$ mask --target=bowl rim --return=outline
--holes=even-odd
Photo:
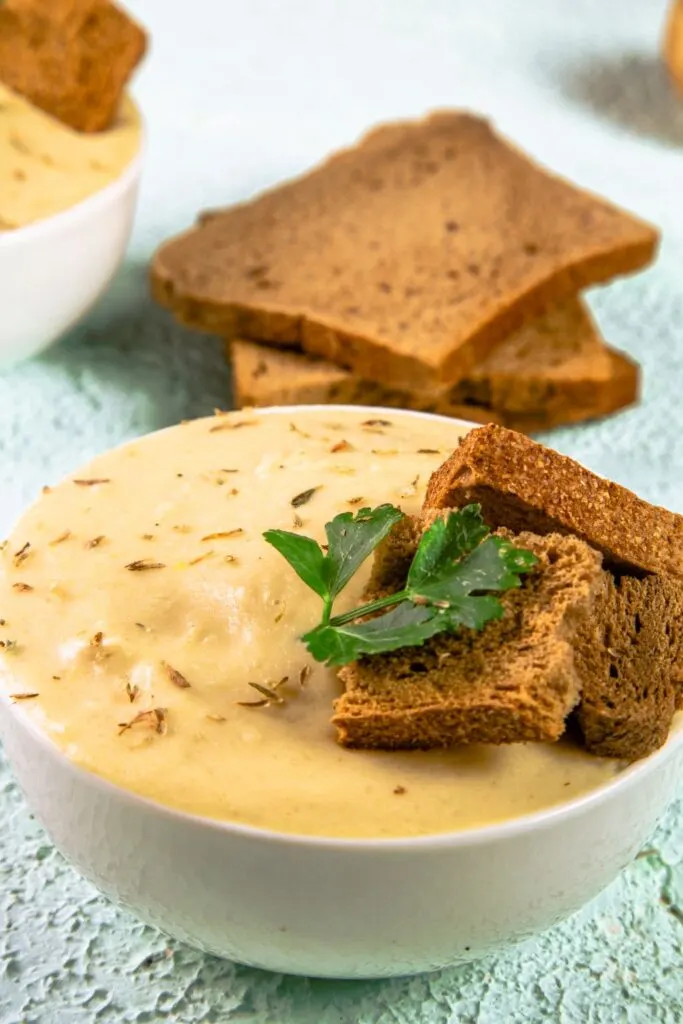
[[[167,805],[122,786],[75,762],[40,728],[19,702],[13,702],[9,693],[0,687],[0,700],[7,708],[9,720],[26,729],[45,751],[70,771],[111,797],[121,799],[144,811],[192,828],[197,827],[225,835],[288,846],[362,853],[407,853],[431,850],[464,849],[518,839],[534,831],[561,825],[597,808],[632,788],[675,756],[683,746],[683,709],[675,715],[667,740],[658,750],[618,771],[614,777],[569,800],[535,811],[479,827],[404,837],[342,837],[310,835],[255,826],[206,816]],[[370,414],[379,413],[440,421],[474,430],[483,424],[433,413],[379,406],[330,405],[312,403],[298,406],[286,405],[229,410],[236,413],[249,411],[261,415],[326,411],[358,412],[361,407]],[[116,451],[147,437],[176,429],[177,423],[126,441],[108,450]],[[195,419],[212,419],[208,416]]]
[[[127,191],[139,181],[147,149],[147,138],[146,125],[138,104],[134,103],[139,119],[139,138],[137,150],[131,159],[114,179],[72,205],[55,213],[11,230],[0,232],[0,252],[6,251],[23,243],[32,243],[53,232],[59,232],[71,222],[77,224],[98,212]]]

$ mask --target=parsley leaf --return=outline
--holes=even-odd
[[[325,600],[329,596],[329,590],[324,553],[318,543],[311,538],[287,531],[279,530],[270,530],[263,535],[266,540],[281,553],[304,583]]]
[[[470,505],[462,509],[458,515],[452,515],[446,518],[437,518],[424,534],[410,568],[407,584],[411,589],[417,590],[448,573],[453,562],[474,549],[489,532],[488,527],[483,523],[478,506]]]
[[[328,545],[327,555],[315,540],[290,531],[270,530],[263,534],[264,538],[283,555],[303,582],[324,599],[323,622],[328,620],[333,602],[362,564],[398,520],[402,518],[403,513],[392,505],[384,504],[373,509],[363,508],[354,515],[350,512],[340,514],[325,526]]]
[[[457,516],[452,515],[446,520],[438,520],[426,531],[410,568],[406,585],[406,594],[413,601],[425,598],[430,602],[451,602],[455,598],[466,595],[478,590],[492,590],[501,591],[520,586],[519,573],[527,571],[535,564],[536,558],[529,552],[521,552],[503,538],[489,536],[458,560],[444,560],[437,564],[430,563],[428,572],[421,570],[420,556],[423,545],[429,550],[432,546],[431,532],[436,531],[438,546],[449,553],[454,549],[447,540],[450,525]],[[445,541],[440,540],[441,528],[441,523],[446,527]],[[456,522],[453,526],[453,533],[458,532],[460,524]]]
[[[362,654],[372,654],[380,650],[386,652],[411,644],[421,644],[444,628],[434,609],[404,602],[384,614],[360,623],[350,623],[339,626],[322,624],[302,637],[309,652],[317,660],[330,665],[344,665],[356,659]]]
[[[328,566],[328,583],[330,595],[333,599],[341,592],[360,566],[390,531],[394,524],[402,518],[404,513],[390,504],[383,504],[373,509],[363,508],[354,515],[348,512],[336,516],[325,528],[329,549],[326,559]]]
[[[535,555],[500,537],[490,536],[478,505],[471,505],[439,518],[423,533],[409,570],[405,588],[333,618],[331,614],[333,600],[403,514],[392,506],[386,504],[373,510],[364,509],[354,515],[345,512],[326,525],[329,548],[327,555],[311,539],[280,531],[270,531],[263,536],[281,552],[300,576],[324,601],[321,623],[302,637],[314,659],[330,665],[343,665],[363,655],[383,653],[407,646],[418,646],[440,632],[456,632],[463,627],[477,629],[503,615],[503,607],[497,597],[484,591],[503,591],[520,586],[520,575],[531,570],[538,560]]]

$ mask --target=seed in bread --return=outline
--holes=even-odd
[[[432,476],[428,485],[424,504],[426,509],[456,508],[473,502],[481,505],[484,519],[492,527],[504,526],[516,532],[527,530],[540,534],[554,533],[573,534],[603,553],[607,565],[629,574],[663,573],[683,578],[683,517],[665,509],[649,504],[624,487],[598,476],[576,462],[518,433],[496,425],[487,425],[470,432],[447,460]]]
[[[145,52],[146,44],[145,32],[120,8],[107,0],[6,0],[0,6],[0,80],[43,110],[77,131],[95,132],[107,129],[114,120],[125,84]]]
[[[637,365],[627,357],[605,346],[583,303],[575,298],[532,319],[512,334],[461,381],[452,387],[426,390],[396,388],[357,377],[352,372],[294,350],[270,347],[241,339],[226,343],[227,354],[232,366],[233,398],[237,407],[289,404],[356,404],[406,408],[483,422],[492,422],[529,432],[607,415],[636,401],[640,377]]]
[[[336,702],[333,722],[338,730],[339,742],[346,746],[383,749],[428,748],[473,743],[503,743],[557,740],[564,730],[566,717],[579,700],[581,684],[575,665],[572,646],[582,621],[589,615],[605,579],[599,554],[575,538],[556,536],[539,537],[526,533],[514,538],[516,545],[534,551],[540,563],[525,577],[521,587],[501,595],[505,615],[479,631],[463,629],[458,634],[440,634],[426,645],[361,659],[339,671],[346,693]],[[414,528],[404,521],[378,557],[368,589],[368,599],[402,585],[417,542]]]
[[[243,337],[293,345],[355,371],[361,378],[413,388],[457,382],[529,316],[587,286],[642,268],[654,257],[658,233],[645,223],[546,171],[494,132],[488,121],[460,111],[436,113],[422,120],[384,126],[304,176],[231,209],[205,214],[194,228],[164,244],[155,254],[151,268],[152,294],[186,324],[230,338]]]
[[[681,624],[683,620],[683,588],[679,581],[661,576],[649,576],[643,579],[625,576],[615,580],[609,575],[607,585],[598,597],[595,615],[583,623],[575,654],[578,669],[583,682],[582,698],[576,716],[589,752],[604,756],[634,760],[648,755],[666,741],[676,706],[680,682],[675,675],[680,662]]]

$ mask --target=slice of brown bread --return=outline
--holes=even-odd
[[[146,36],[142,29],[119,7],[107,0],[5,0],[0,5],[0,80],[37,106],[77,131],[94,132],[106,129],[114,120],[125,84],[145,52]]]
[[[540,561],[518,589],[503,594],[504,618],[489,623],[480,631],[464,629],[456,635],[438,635],[426,645],[361,659],[339,671],[346,691],[335,705],[334,722],[340,743],[347,746],[388,749],[437,747],[471,743],[501,743],[556,740],[564,731],[566,717],[579,700],[581,685],[571,650],[584,619],[589,615],[605,579],[599,554],[574,537],[522,535],[514,538],[516,545],[535,551]],[[401,587],[417,542],[415,527],[405,520],[380,552],[369,586],[368,597]]]
[[[226,343],[226,354],[232,369],[233,402],[236,408],[279,405],[320,404],[345,404],[412,409],[439,413],[480,423],[503,422],[502,417],[495,411],[483,406],[452,403],[443,394],[437,399],[434,395],[420,391],[409,391],[364,379],[325,360],[308,356],[294,349],[275,348],[240,339]]]
[[[672,0],[666,24],[664,39],[664,58],[668,71],[675,86],[683,93],[683,0]]]
[[[636,363],[604,345],[583,304],[576,298],[525,323],[457,385],[444,389],[399,389],[363,379],[331,363],[292,350],[278,349],[243,340],[225,343],[232,369],[234,402],[238,407],[315,403],[343,403],[407,408],[478,421],[499,423],[526,432],[530,432],[607,415],[636,401],[640,377]]]
[[[633,760],[646,756],[666,741],[677,702],[679,683],[675,676],[681,657],[681,624],[683,620],[683,585],[671,578],[653,575],[642,579],[623,576],[616,581],[608,575],[607,585],[598,597],[595,615],[581,625],[580,640],[575,649],[576,666],[583,681],[582,699],[576,714],[587,749],[598,755]]]
[[[653,258],[658,236],[652,227],[546,171],[495,133],[487,120],[452,110],[380,128],[309,173],[244,204],[202,216],[197,226],[161,246],[151,265],[152,294],[184,323],[231,338],[244,337],[300,347],[372,380],[416,388],[458,381],[529,315],[588,286],[643,267]]]
[[[553,533],[574,534],[602,552],[608,565],[629,574],[661,573],[683,578],[683,517],[660,507],[649,504],[624,487],[598,476],[571,459],[535,442],[521,434],[496,425],[487,425],[470,432],[447,460],[432,476],[427,488],[424,507],[438,509],[457,507],[473,502],[481,504],[483,517],[491,527],[504,526],[514,531],[529,530],[539,534]]]

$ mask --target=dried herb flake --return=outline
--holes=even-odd
[[[234,422],[226,421],[216,424],[209,429],[210,433],[228,429],[233,430],[245,427],[254,426],[258,425],[258,421],[254,420],[243,420]]]
[[[180,688],[190,688],[191,685],[184,675],[170,665],[165,660],[162,664],[172,684]]]
[[[293,497],[290,502],[291,506],[295,508],[299,508],[308,503],[316,492],[321,489],[321,485],[317,485],[302,492]]]
[[[300,670],[299,677],[299,684],[301,688],[304,688],[312,672],[311,666],[307,664]]]
[[[284,698],[279,695],[277,691],[281,686],[288,682],[289,676],[284,676],[276,683],[271,687],[255,682],[249,682],[248,685],[264,696],[262,700],[248,702],[246,701],[238,701],[237,705],[246,707],[260,707],[269,705],[274,703],[279,704],[284,703]]]
[[[13,557],[13,562],[15,566],[19,565],[29,557],[31,545],[28,541],[17,551],[16,551]]]
[[[312,435],[300,429],[294,422],[290,422],[289,427],[290,431],[295,433],[305,438],[310,439]]]
[[[127,564],[125,568],[130,571],[141,571],[164,568],[166,564],[159,562],[155,562],[147,558],[143,558]]]
[[[212,557],[215,553],[213,548],[189,561],[188,565],[193,566],[198,564]]]
[[[231,538],[244,533],[243,528],[236,528],[229,531],[221,531],[208,534],[202,537],[200,541],[204,542],[219,539]]]
[[[70,530],[65,530],[64,532],[49,542],[49,546],[55,546],[65,541],[70,538],[72,534]]]
[[[161,735],[165,734],[167,730],[167,725],[166,718],[167,712],[165,708],[154,708],[140,712],[127,722],[118,723],[119,736],[136,725],[136,724],[144,722],[152,726],[157,733]]]

